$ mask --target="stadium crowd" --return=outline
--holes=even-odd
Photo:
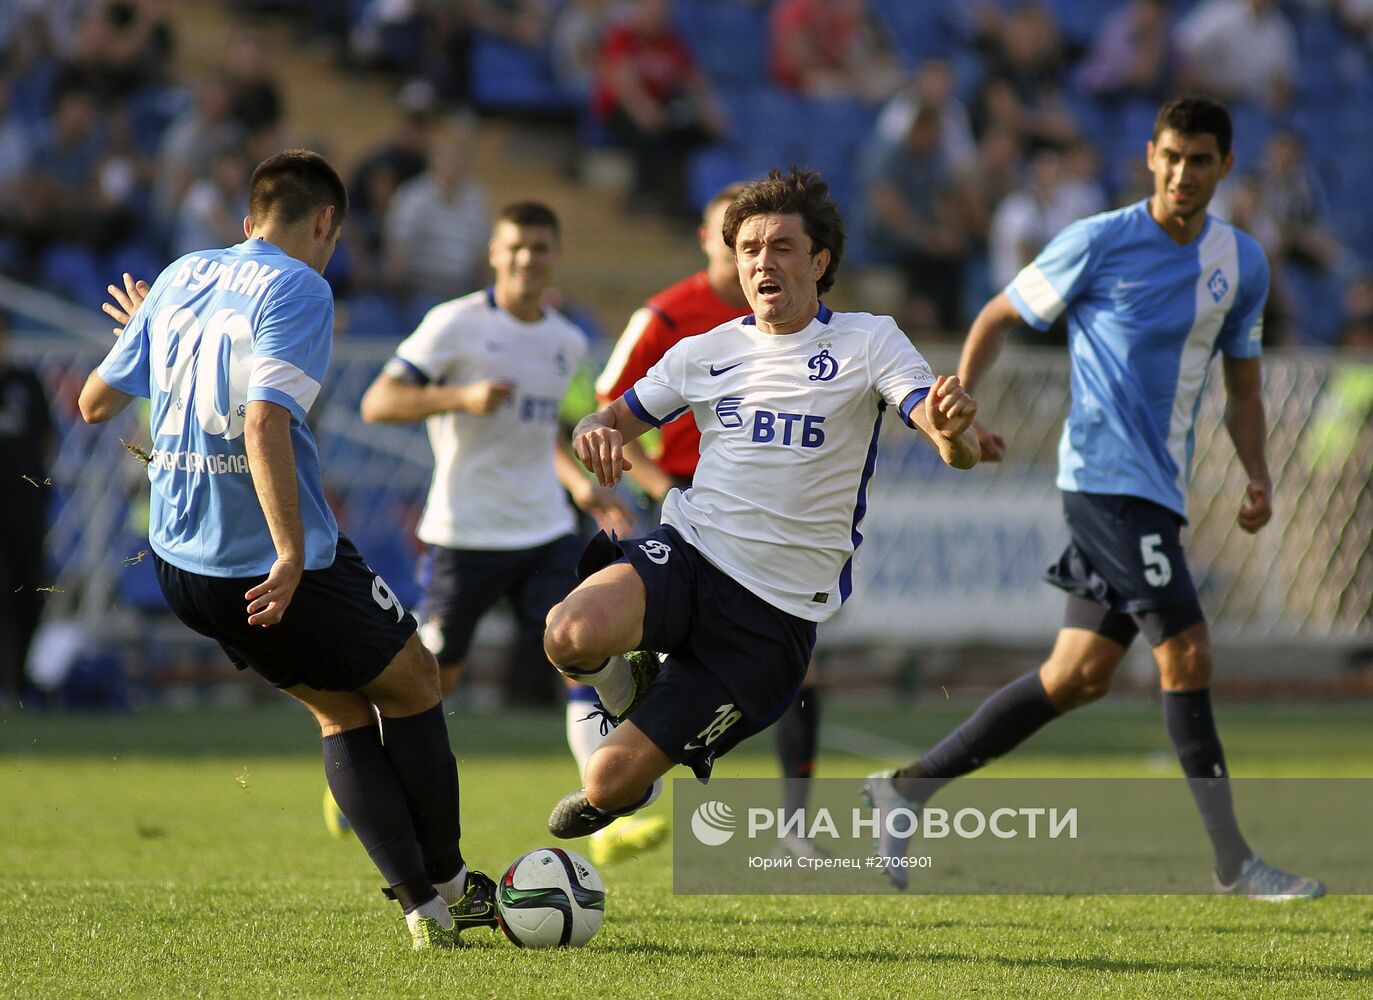
[[[1265,337],[1275,344],[1331,345],[1360,321],[1361,293],[1373,268],[1373,175],[1360,167],[1373,139],[1373,6],[1364,0],[977,0],[691,0],[358,0],[226,0],[235,8],[291,13],[303,38],[329,48],[356,73],[390,73],[398,85],[397,115],[348,177],[353,206],[346,242],[327,276],[340,298],[383,322],[354,325],[399,336],[432,304],[483,285],[489,198],[469,152],[482,116],[510,113],[576,122],[583,147],[621,148],[634,169],[623,210],[692,218],[721,185],[792,161],[822,170],[849,217],[854,265],[885,268],[905,284],[907,325],[958,330],[989,291],[1002,286],[1066,222],[1146,193],[1142,146],[1160,96],[1187,89],[1225,98],[1236,121],[1236,168],[1214,207],[1263,243],[1275,271]],[[169,0],[15,0],[0,9],[0,269],[93,308],[111,273],[151,273],[170,255],[235,239],[244,210],[241,193],[250,166],[280,146],[286,88],[262,36],[248,29],[225,42],[219,71],[200,80],[177,79],[172,70],[176,38]]]

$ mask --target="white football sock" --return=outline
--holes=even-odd
[[[467,868],[465,863],[453,878],[441,883],[436,883],[434,887],[445,905],[454,903],[461,899],[466,887],[467,879]]]
[[[620,656],[612,656],[605,665],[594,673],[577,678],[583,682],[594,687],[604,708],[613,715],[618,716],[628,708],[634,694],[633,677],[626,661]]]
[[[442,895],[436,895],[433,899],[405,914],[407,925],[413,930],[419,920],[426,917],[437,920],[442,927],[449,930],[454,926],[454,920]]]
[[[568,746],[578,766],[579,775],[584,777],[586,765],[591,755],[605,740],[609,734],[608,730],[603,734],[601,717],[593,712],[593,702],[569,697],[566,708],[566,729]]]

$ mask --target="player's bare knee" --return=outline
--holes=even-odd
[[[1204,625],[1189,628],[1168,637],[1154,647],[1154,655],[1160,671],[1161,686],[1166,690],[1196,690],[1208,687],[1211,680],[1213,658],[1208,633]]]
[[[575,615],[566,602],[552,609],[544,635],[544,651],[551,663],[563,666],[580,666],[588,659],[598,661],[604,657],[596,654],[595,646],[598,633],[603,634],[608,623],[599,622],[604,616],[585,609]]]
[[[1176,658],[1160,664],[1160,672],[1161,686],[1166,690],[1197,690],[1209,687],[1212,673],[1212,663],[1209,651],[1202,650],[1187,656]]]
[[[1051,704],[1060,712],[1071,710],[1103,698],[1109,691],[1114,671],[1114,665],[1092,661],[1068,665],[1046,664],[1041,670],[1041,680]]]

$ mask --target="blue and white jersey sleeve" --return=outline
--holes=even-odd
[[[1093,235],[1095,230],[1090,220],[1082,220],[1065,227],[1034,260],[1019,272],[1005,291],[1024,321],[1037,330],[1046,331],[1069,304],[1086,286],[1090,278],[1093,264]]]
[[[689,404],[685,394],[685,375],[688,341],[684,340],[670,348],[656,364],[633,386],[626,391],[623,398],[633,413],[642,420],[656,427],[674,420],[687,411]]]
[[[332,298],[320,277],[311,271],[297,270],[283,279],[283,288],[268,298],[254,330],[252,360],[246,399],[271,402],[287,409],[298,422],[304,422],[319,393],[331,357],[334,311]],[[323,288],[312,287],[316,282]]]
[[[934,383],[935,377],[930,366],[892,319],[888,317],[876,317],[869,349],[869,366],[874,388],[888,405],[898,408],[903,420],[908,423],[911,411],[925,399]]]
[[[1265,254],[1257,242],[1236,229],[1239,271],[1239,289],[1217,340],[1217,347],[1225,356],[1237,359],[1258,357],[1262,352],[1263,314],[1269,291],[1269,269]]]
[[[465,299],[442,303],[429,310],[415,330],[398,345],[395,355],[384,368],[385,374],[411,385],[420,386],[454,380],[450,376],[463,358],[464,344],[462,325],[459,321],[458,303],[465,303]]]
[[[98,368],[99,377],[110,387],[129,395],[144,398],[151,398],[149,342],[146,332],[145,310],[139,310],[128,324]]]

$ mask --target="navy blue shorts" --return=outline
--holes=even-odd
[[[1200,607],[1180,539],[1184,518],[1157,503],[1133,496],[1064,492],[1061,499],[1071,540],[1058,562],[1047,570],[1044,579],[1071,594],[1093,601],[1118,615],[1138,616],[1176,606]]]
[[[455,666],[466,660],[479,620],[501,599],[506,597],[521,629],[541,637],[549,610],[566,597],[577,584],[576,568],[584,542],[570,533],[538,547],[516,550],[456,550],[433,545],[427,549],[420,570],[420,582],[424,595],[420,605],[421,637],[442,666]]]
[[[646,607],[641,648],[665,654],[661,672],[630,718],[672,761],[690,766],[702,782],[709,778],[714,761],[748,737],[766,729],[782,715],[794,699],[804,677],[815,642],[816,624],[777,609],[719,570],[669,526],[660,526],[642,538],[621,540],[618,547],[646,585]]]
[[[303,684],[320,690],[355,691],[370,683],[390,664],[416,629],[415,619],[401,605],[386,583],[368,567],[350,539],[339,535],[334,563],[326,569],[305,571],[282,620],[269,628],[248,625],[245,593],[266,577],[222,578],[190,573],[154,557],[160,587],[175,615],[192,630],[218,641],[237,669],[251,669],[281,689]]]

